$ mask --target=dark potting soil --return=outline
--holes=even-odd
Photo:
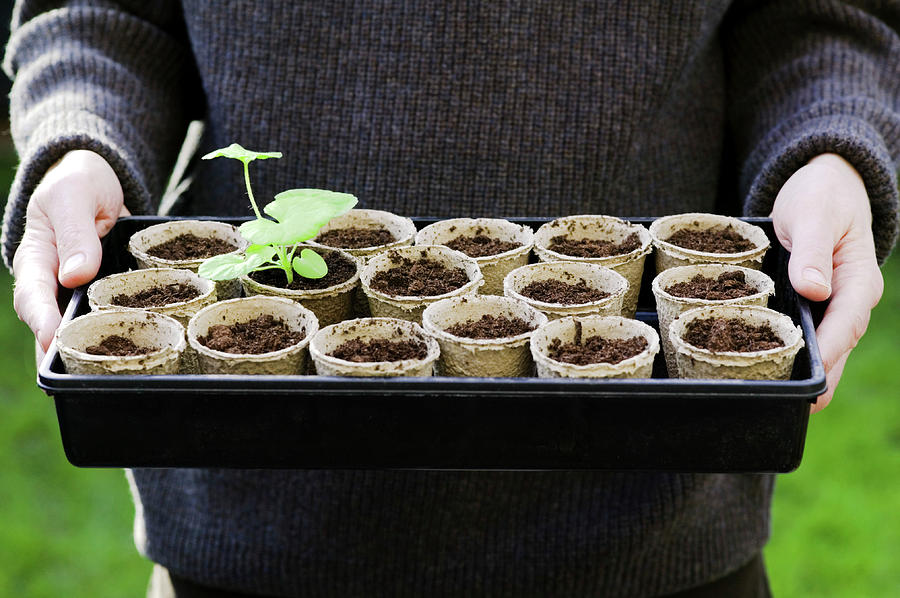
[[[192,285],[181,283],[172,283],[164,285],[157,285],[133,294],[123,294],[115,295],[112,299],[112,304],[123,307],[136,308],[158,307],[180,302],[185,302],[196,298],[202,293]]]
[[[87,354],[102,356],[133,356],[149,354],[158,350],[154,347],[137,346],[131,339],[118,335],[111,335],[101,340],[97,345],[88,346],[85,350]]]
[[[784,346],[783,341],[779,338],[768,324],[757,326],[736,318],[725,318],[717,317],[691,321],[687,326],[683,337],[685,341],[694,346],[716,352],[745,352],[769,350]]]
[[[305,278],[294,273],[294,278],[289,286],[286,277],[282,269],[275,269],[252,272],[250,278],[260,283],[279,288],[294,290],[312,290],[323,289],[340,284],[350,279],[356,272],[357,267],[355,262],[334,251],[320,252],[328,268],[328,272],[324,277],[317,279]]]
[[[168,260],[189,260],[206,259],[218,255],[231,252],[237,249],[237,246],[227,241],[213,237],[200,237],[191,233],[179,235],[167,241],[149,248],[147,252],[150,256]]]
[[[564,343],[556,337],[551,341],[548,351],[550,358],[558,361],[575,365],[585,365],[599,363],[606,363],[615,364],[637,355],[647,348],[649,342],[643,337],[637,336],[626,339],[610,339],[599,336],[591,336],[583,339],[581,322],[575,321],[575,337],[573,342]]]
[[[347,227],[329,230],[318,235],[315,240],[324,245],[345,249],[353,249],[375,247],[392,243],[397,240],[391,232],[384,227],[370,228]]]
[[[610,296],[607,292],[590,287],[583,279],[574,284],[552,280],[537,281],[530,283],[520,290],[520,294],[533,300],[564,305],[571,305],[587,303],[600,300]]]
[[[207,336],[198,338],[200,344],[217,351],[235,354],[260,354],[280,350],[296,344],[305,338],[305,329],[298,331],[289,327],[281,320],[277,320],[270,314],[266,314],[245,322],[237,323],[230,325],[215,325],[210,327],[207,332]]]
[[[716,227],[704,230],[698,230],[680,229],[674,232],[666,241],[677,246],[692,250],[718,254],[731,253],[738,253],[754,249],[756,245],[739,234],[732,226]]]
[[[376,273],[371,282],[371,287],[379,292],[393,296],[434,296],[448,293],[460,288],[469,282],[466,272],[460,268],[447,268],[438,261],[425,258],[414,260],[407,258],[403,258],[396,266],[387,270]]]
[[[575,257],[596,258],[627,254],[641,247],[641,242],[637,233],[632,233],[620,243],[614,241],[597,239],[571,239],[564,235],[553,237],[548,248],[558,253]]]
[[[334,349],[329,355],[344,360],[358,363],[369,362],[390,362],[411,359],[424,359],[427,355],[427,345],[423,342],[411,339],[401,340],[373,339],[366,341],[357,338],[346,341]]]
[[[749,296],[760,291],[756,287],[746,282],[745,274],[740,271],[722,273],[715,279],[698,274],[688,281],[676,283],[665,288],[666,292],[676,297],[712,300],[726,300]]]
[[[461,252],[473,258],[497,255],[517,248],[521,246],[519,243],[508,241],[503,241],[484,234],[484,230],[479,228],[475,232],[474,236],[466,236],[460,235],[443,244],[448,247]]]
[[[517,336],[535,330],[532,325],[518,317],[511,318],[504,316],[494,316],[490,314],[485,314],[478,320],[469,320],[463,323],[459,323],[449,327],[444,331],[456,336],[475,339],[497,339]]]

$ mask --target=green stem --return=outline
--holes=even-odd
[[[245,183],[249,198],[253,209],[258,220],[263,218],[258,208],[253,195],[251,186],[250,182],[249,171],[249,161],[242,161],[244,168],[244,175]]]
[[[284,270],[287,280],[289,286],[293,281],[293,267],[289,258],[288,259],[286,248],[280,245],[277,250],[282,269]]]

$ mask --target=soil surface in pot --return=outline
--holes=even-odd
[[[365,341],[357,338],[345,341],[333,350],[329,355],[342,360],[359,363],[378,362],[390,362],[414,359],[425,359],[428,353],[426,343],[412,339],[402,340],[372,339]]]
[[[469,282],[466,272],[460,268],[448,268],[438,261],[425,258],[414,260],[403,257],[398,265],[385,271],[377,272],[371,281],[371,287],[377,291],[392,296],[436,296],[451,292],[460,288]]]
[[[599,239],[570,239],[567,235],[562,235],[551,238],[549,249],[558,253],[574,257],[595,258],[607,257],[626,254],[641,248],[641,242],[637,233],[632,233],[621,242]]]
[[[218,325],[210,326],[205,337],[199,337],[198,341],[208,348],[226,353],[239,354],[260,354],[276,351],[292,346],[305,338],[305,330],[295,330],[286,325],[282,320],[278,320],[270,314],[264,314],[250,321],[228,325]]]
[[[648,344],[647,340],[641,336],[637,336],[625,339],[610,339],[595,335],[582,339],[582,324],[576,320],[575,325],[575,338],[573,342],[564,343],[558,338],[553,339],[548,348],[548,356],[556,361],[578,365],[586,365],[600,363],[616,364],[639,354],[647,348]]]
[[[397,240],[389,230],[383,227],[369,228],[348,227],[333,229],[322,233],[314,240],[324,245],[345,249],[355,249],[373,247],[390,244]]]
[[[489,236],[483,227],[477,227],[472,236],[468,236],[460,235],[443,244],[450,248],[461,252],[473,258],[483,257],[497,255],[517,248],[521,246],[518,242],[504,241]],[[455,227],[451,227],[450,232],[452,232]]]
[[[157,348],[136,345],[131,339],[118,335],[111,335],[101,340],[97,345],[88,346],[85,350],[87,354],[102,356],[120,356],[118,357],[143,355],[155,352]]]
[[[688,281],[676,283],[665,288],[666,292],[671,295],[684,298],[693,298],[711,300],[726,300],[749,296],[759,292],[756,287],[746,282],[745,274],[740,271],[722,273],[716,278],[709,278],[699,274]]]
[[[519,290],[519,294],[536,301],[566,305],[572,305],[588,303],[601,300],[610,296],[607,292],[591,287],[583,279],[574,284],[551,279],[550,280],[534,281]]]
[[[133,294],[123,294],[115,295],[112,299],[112,304],[117,306],[135,308],[158,307],[193,300],[201,294],[199,290],[192,285],[181,283],[172,283],[163,285],[157,285]]]
[[[763,351],[783,347],[784,343],[776,334],[768,324],[757,326],[736,318],[720,318],[696,319],[687,325],[683,339],[688,343],[697,347],[715,352],[740,352]]]
[[[724,227],[715,227],[704,230],[699,230],[680,229],[674,232],[666,241],[670,243],[686,249],[710,253],[738,253],[754,249],[756,245],[739,234],[731,225]]]
[[[444,331],[455,336],[476,339],[495,339],[513,337],[533,331],[535,327],[519,317],[510,318],[505,316],[496,316],[489,314],[485,314],[478,320],[471,320],[451,326]]]
[[[151,247],[147,250],[148,254],[156,258],[176,261],[181,260],[189,260],[206,259],[218,255],[232,252],[236,250],[237,246],[225,240],[213,237],[200,237],[191,233],[178,235],[167,241]]]
[[[292,290],[318,290],[341,284],[351,278],[356,272],[357,267],[355,262],[336,252],[321,252],[328,269],[327,275],[318,279],[304,278],[295,273],[293,281],[288,285],[285,273],[280,269],[276,269],[253,272],[248,276],[255,281],[269,286]]]

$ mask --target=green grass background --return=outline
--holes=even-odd
[[[833,405],[811,420],[803,463],[797,472],[779,477],[775,498],[772,539],[765,553],[774,592],[777,597],[810,596],[860,598],[900,596],[900,339],[900,257],[885,266],[886,294],[871,319],[870,330],[851,357]],[[78,469],[68,464],[62,450],[53,403],[36,388],[32,338],[27,328],[16,319],[12,307],[12,279],[4,269],[0,275],[0,486],[0,597],[122,598],[143,596],[151,567],[135,551],[131,536],[133,508],[122,471]],[[11,151],[0,142],[0,184],[8,188],[14,162]]]

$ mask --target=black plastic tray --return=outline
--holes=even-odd
[[[776,294],[769,306],[789,315],[802,326],[807,346],[798,353],[790,381],[688,380],[666,378],[662,352],[657,356],[652,379],[592,380],[521,378],[428,378],[354,379],[320,376],[79,376],[67,374],[54,348],[39,366],[38,385],[55,400],[64,450],[72,465],[96,467],[221,467],[244,468],[581,469],[719,472],[788,472],[798,467],[802,456],[811,402],[827,388],[809,305],[792,290],[787,279],[787,254],[777,243],[769,219],[747,219],[765,229],[773,244],[762,266],[776,281]],[[122,218],[105,240],[101,276],[135,267],[125,248],[132,232],[165,220],[154,216]],[[637,318],[658,327],[649,286],[655,270],[651,254],[646,263]],[[89,311],[83,287],[72,294],[63,321]],[[512,219],[536,227],[547,219]],[[652,218],[628,218],[647,227]],[[418,219],[418,227],[436,219]]]

